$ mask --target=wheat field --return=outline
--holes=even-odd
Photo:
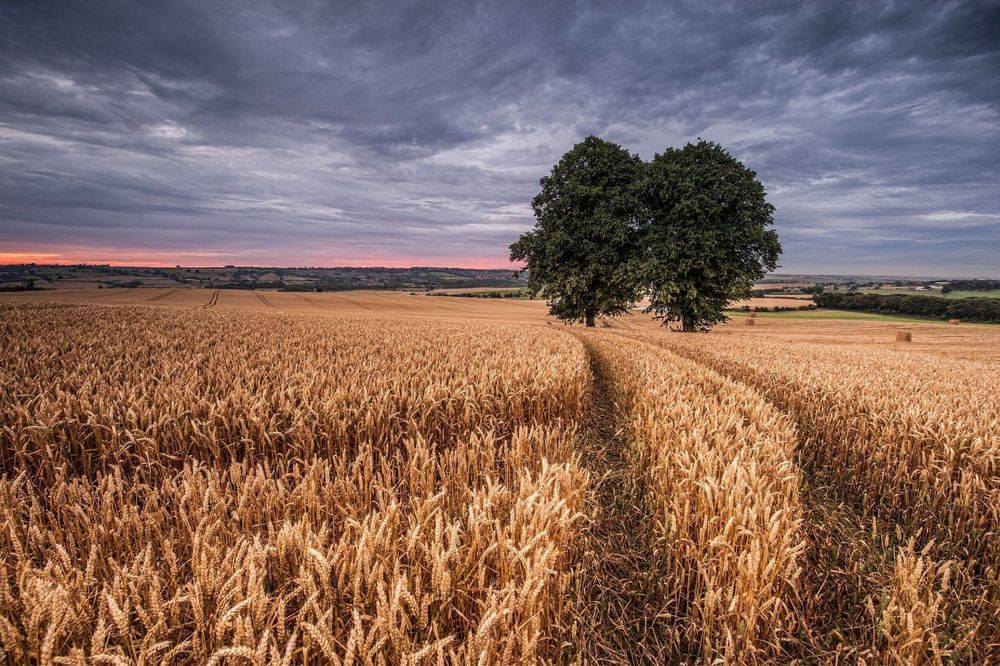
[[[762,321],[752,329],[735,322],[707,335],[677,335],[630,317],[595,331],[547,324],[543,304],[425,296],[145,290],[4,299],[0,309],[0,662],[52,664],[525,664],[538,663],[907,664],[996,663],[1000,654],[1000,394],[1000,335],[995,328],[918,328],[914,346],[891,343],[894,326],[849,322],[839,337],[827,323]]]
[[[812,600],[821,623],[841,617],[837,648],[882,653],[903,664],[964,658],[981,664],[1000,655],[1000,419],[1000,363],[938,358],[902,351],[797,343],[773,344],[755,337],[729,338],[722,344],[706,336],[657,336],[631,334],[699,362],[750,387],[793,420],[798,432],[796,460],[814,485],[814,557],[827,557],[835,551],[832,561],[814,562],[813,572],[833,570],[849,588]],[[857,525],[865,536],[847,534],[837,522]],[[845,592],[855,600],[854,608],[843,608]],[[870,589],[862,600],[859,588]]]
[[[567,615],[563,599],[578,548],[587,475],[574,461],[573,437],[587,388],[586,357],[574,338],[531,330],[484,328],[471,324],[407,325],[389,321],[349,321],[126,309],[105,310],[58,307],[5,309],[2,453],[0,600],[3,647],[12,660],[130,663],[302,663],[515,663],[558,655]]]

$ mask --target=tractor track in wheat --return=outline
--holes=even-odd
[[[299,299],[300,298],[308,304],[318,309],[324,309],[323,307],[312,299],[303,295],[299,295]]]
[[[201,309],[208,309],[213,308],[217,305],[220,294],[220,290],[216,289],[213,293],[210,298],[208,302],[201,306],[200,305]]]
[[[147,302],[158,302],[163,300],[167,298],[176,293],[179,290],[174,290],[170,290],[147,299],[146,298]]]
[[[724,364],[710,362],[689,350],[666,346],[670,350],[747,388],[776,410],[787,416],[797,430],[796,463],[802,474],[800,494],[803,510],[803,532],[806,542],[798,604],[802,617],[800,638],[786,653],[790,660],[808,663],[860,663],[879,658],[881,606],[892,583],[898,556],[906,552],[907,534],[903,525],[878,518],[863,510],[855,498],[846,496],[837,489],[837,470],[817,465],[809,451],[826,443],[809,434],[809,422],[800,414],[775,400],[764,390],[727,369]]]
[[[576,608],[577,612],[579,664],[644,664],[669,662],[668,642],[663,635],[668,623],[660,621],[654,583],[657,575],[656,556],[652,543],[653,525],[645,500],[645,485],[629,464],[627,430],[619,423],[612,395],[613,378],[588,346],[593,380],[589,417],[585,420],[580,449],[583,465],[590,472],[593,485],[588,507],[591,518],[589,548],[584,558],[577,590]]]
[[[254,291],[254,293],[261,302],[267,307],[277,309],[277,306],[270,302],[271,301],[258,291]]]

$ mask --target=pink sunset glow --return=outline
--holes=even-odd
[[[161,252],[137,248],[123,249],[69,247],[43,251],[38,250],[10,251],[0,252],[0,265],[27,264],[31,263],[52,265],[103,264],[115,266],[172,267],[179,265],[189,267],[218,267],[229,265],[284,267],[341,267],[346,266],[400,268],[419,266],[457,267],[481,269],[517,269],[519,265],[495,257],[425,257],[396,255],[366,256],[311,253],[269,253],[259,252],[236,254],[184,251]]]

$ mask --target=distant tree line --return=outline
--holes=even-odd
[[[293,290],[285,288],[284,282],[278,281],[262,282],[255,281],[251,282],[234,282],[214,284],[211,286],[218,289],[241,290],[265,290],[270,289],[290,291]]]
[[[743,312],[757,312],[761,313],[770,312],[784,312],[793,311],[816,310],[817,306],[812,303],[800,306],[754,306],[744,305],[739,307],[739,310]]]
[[[18,285],[0,287],[0,292],[16,292],[37,290],[35,279],[29,278],[26,279],[22,279]]]
[[[825,292],[814,296],[818,307],[846,310],[887,314],[896,314],[944,319],[952,318],[979,322],[1000,323],[1000,298],[974,298],[952,299],[935,296],[900,294],[883,295],[879,294]]]
[[[971,279],[967,280],[952,280],[942,287],[942,292],[947,293],[953,291],[987,291],[1000,290],[1000,280],[980,279]]]
[[[446,293],[442,295],[453,297],[474,298],[507,299],[525,299],[529,297],[527,291],[523,290],[510,290],[508,291],[495,291],[475,292],[453,293]]]
[[[820,293],[826,288],[822,285],[816,285],[799,288],[775,287],[762,287],[753,289],[751,293],[751,298],[764,298],[773,295],[796,294],[803,294],[808,295]]]

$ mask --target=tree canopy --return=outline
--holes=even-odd
[[[641,258],[638,263],[644,290],[650,300],[649,311],[668,321],[680,321],[684,331],[703,330],[726,320],[724,311],[730,302],[751,296],[754,282],[776,267],[781,248],[776,232],[767,228],[772,224],[773,206],[767,203],[763,186],[752,172],[716,143],[700,141],[680,149],[669,149],[655,156],[646,168],[638,194],[643,210],[640,231]]]
[[[537,225],[511,246],[511,260],[527,262],[529,291],[545,296],[553,316],[566,321],[584,321],[592,327],[596,317],[623,314],[645,294],[650,300],[648,310],[667,323],[678,320],[684,331],[705,330],[726,319],[724,311],[731,301],[751,296],[753,282],[775,268],[781,249],[776,233],[771,229],[773,210],[756,175],[716,143],[702,141],[658,154],[648,164],[618,145],[590,135],[571,149],[540,182],[542,191],[532,201]]]
[[[567,152],[540,183],[542,189],[532,202],[537,225],[511,246],[511,259],[527,262],[529,291],[546,299],[553,315],[565,321],[583,321],[593,327],[596,317],[623,314],[638,298],[639,285],[628,274],[627,263],[635,253],[635,234],[638,203],[633,192],[642,167],[641,159],[615,144],[590,135]]]

